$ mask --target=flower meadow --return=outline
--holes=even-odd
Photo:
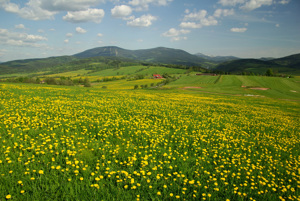
[[[298,102],[262,98],[214,95],[183,91],[159,90],[105,90],[90,88],[11,84],[2,83],[0,89],[0,200],[227,200],[300,200],[300,138],[299,134],[300,122],[300,108]]]

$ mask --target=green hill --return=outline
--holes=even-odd
[[[254,59],[242,59],[226,62],[219,64],[216,68],[216,70],[220,71],[233,73],[238,74],[244,73],[244,72],[248,73],[263,74],[270,68],[275,72],[276,72],[280,74],[300,74],[300,54],[297,54],[277,59],[268,60],[268,61],[264,60]]]
[[[51,69],[60,65],[79,60],[75,57],[71,56],[61,56],[59,57],[53,57],[37,59],[16,60],[3,63],[0,64],[0,70],[1,74],[18,73],[22,73],[35,72],[51,70]]]
[[[50,58],[18,60],[0,63],[0,74],[27,73],[35,73],[43,71],[47,71],[47,73],[58,73],[83,69],[100,70],[131,65],[136,65],[163,64],[167,67],[176,68],[189,68],[187,66],[197,66],[198,69],[202,69],[201,66],[205,64],[206,66],[211,64],[205,60],[182,50],[169,48],[160,47],[151,49],[137,50],[128,50],[113,46],[109,46],[105,47],[94,48],[71,56],[49,57]]]
[[[300,54],[296,54],[292,55],[285,57],[277,59],[270,60],[272,61],[272,62],[280,65],[287,66],[290,68],[300,69]]]
[[[107,56],[122,57],[142,61],[154,63],[167,64],[174,64],[192,66],[201,66],[206,60],[204,59],[188,53],[188,52],[178,49],[167,48],[163,47],[159,47],[150,49],[134,50],[128,50],[113,46],[109,46],[107,47],[101,47],[95,48],[73,55],[78,58],[86,58],[100,56]]]

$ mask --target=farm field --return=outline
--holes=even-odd
[[[171,74],[178,74],[183,73],[187,70],[182,69],[178,69],[155,66],[148,66],[150,67],[143,66],[131,66],[129,67],[123,67],[112,69],[108,69],[100,71],[93,73],[89,74],[92,76],[108,76],[127,75],[140,74],[144,75],[148,75],[152,76],[152,74],[162,74],[166,73]]]
[[[260,79],[248,76],[224,76],[210,77],[182,75],[179,79],[165,86],[166,90],[133,90],[133,85],[157,82],[161,80],[146,79],[131,81],[122,80],[100,83],[91,88],[26,84],[0,83],[0,200],[180,200],[300,200],[300,128],[300,108],[299,101],[281,100],[282,97],[298,100],[299,87],[298,78],[289,79],[279,78],[275,80],[264,78]],[[265,91],[241,87],[241,85],[272,88]],[[260,95],[260,97],[232,96],[249,92]],[[182,90],[186,86],[197,86],[202,88]],[[214,93],[202,93],[198,90],[206,90]],[[183,78],[191,81],[185,86]],[[107,85],[107,89],[102,89],[102,85]],[[288,92],[284,90],[293,90],[298,92]],[[280,79],[280,84],[274,83]]]
[[[243,96],[247,95],[252,96],[271,97],[269,98],[285,99],[300,100],[300,80],[298,77],[294,78],[267,77],[265,76],[251,76],[231,75],[209,76],[184,75],[177,80],[167,85],[166,87],[170,87],[179,88],[185,87],[189,90],[221,94],[238,95]]]

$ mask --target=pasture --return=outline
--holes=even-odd
[[[132,90],[135,84],[158,82],[159,80],[147,79],[132,81],[120,80],[96,84],[92,88],[25,84],[16,84],[0,83],[0,200],[180,200],[300,200],[300,151],[300,124],[299,87],[298,78],[289,80],[282,78],[280,85],[270,79],[234,76],[208,77],[182,75],[179,79],[163,87],[162,90],[144,89]],[[241,85],[267,87],[272,89],[266,91],[252,90]],[[196,86],[201,88],[182,90],[185,86]],[[261,95],[256,97],[244,96],[249,93]],[[297,101],[281,100],[283,96]],[[104,84],[108,89],[101,89]]]

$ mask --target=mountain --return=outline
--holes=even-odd
[[[276,58],[270,57],[262,57],[258,59],[264,61],[269,61],[274,59]]]
[[[48,70],[56,66],[70,62],[77,60],[79,60],[77,58],[70,56],[60,56],[58,57],[53,57],[37,59],[33,59],[17,60],[6,62],[0,64],[0,72],[5,74],[10,73],[14,73],[33,72],[38,72],[44,70]]]
[[[156,64],[165,65],[169,67],[177,67],[194,66],[199,69],[203,68],[227,72],[236,73],[251,72],[260,74],[264,74],[268,68],[272,68],[274,72],[294,74],[300,74],[300,54],[292,55],[286,57],[275,59],[266,60],[256,59],[239,59],[236,57],[231,56],[227,57],[213,57],[202,54],[193,55],[183,50],[163,47],[151,48],[152,49],[129,50],[114,46],[109,46],[105,47],[99,47],[87,50],[74,55],[68,56],[52,57],[40,59],[34,59],[18,60],[6,62],[0,64],[0,74],[23,73],[44,72],[42,73],[64,72],[85,69],[97,71],[109,68],[114,68],[122,66],[142,65]]]
[[[274,71],[283,74],[299,74],[300,72],[300,54],[294,54],[296,55],[291,55],[286,57],[275,59],[268,60],[254,59],[240,59],[219,64],[216,68],[216,70],[225,72],[236,73],[243,73],[243,72],[263,74],[270,68]]]
[[[297,69],[298,68],[299,70],[300,66],[300,54],[296,54],[288,56],[285,57],[272,60],[273,63],[279,64],[284,66],[288,66],[288,67]]]
[[[102,63],[100,68],[108,68],[117,66],[121,63],[126,64],[133,63],[137,64],[143,62],[154,64],[171,64],[189,66],[196,66],[200,67],[201,65],[210,66],[205,64],[205,60],[180,49],[176,49],[160,47],[150,49],[134,50],[129,50],[114,46],[108,46],[106,47],[100,47],[87,50],[71,56],[52,57],[40,59],[30,59],[10,61],[0,64],[0,71],[2,74],[19,73],[32,72],[49,71],[64,72],[70,70],[87,69],[91,69],[95,70],[95,66],[93,67],[93,61]]]
[[[211,62],[217,63],[221,63],[223,62],[235,60],[239,59],[238,57],[230,56],[211,56],[200,53],[198,53],[194,55],[197,56],[201,58],[205,59]]]
[[[150,48],[152,49],[130,50],[124,49],[114,46],[108,46],[106,47],[101,47],[95,48],[73,55],[74,57],[81,58],[87,58],[99,56],[105,56],[122,57],[142,61],[154,63],[167,64],[174,64],[192,66],[200,66],[207,60],[200,58],[185,51],[178,49],[168,48],[164,47]]]

